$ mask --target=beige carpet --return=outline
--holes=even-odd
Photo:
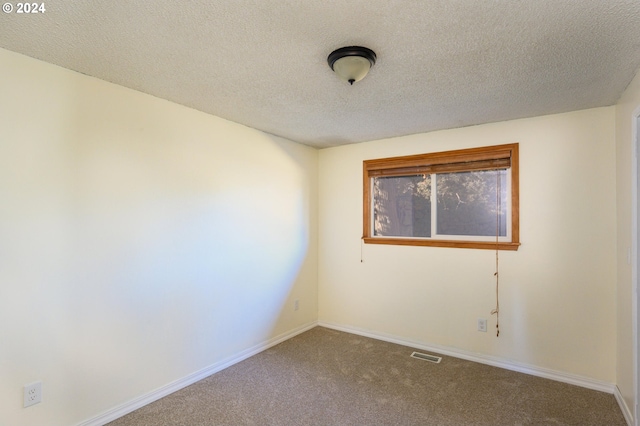
[[[440,364],[411,358],[411,348],[323,328],[317,327],[112,422],[110,426],[201,425],[508,425],[627,425],[613,395],[519,373],[445,356]]]

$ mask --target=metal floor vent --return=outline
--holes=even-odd
[[[411,357],[435,363],[440,363],[442,359],[442,358],[437,356],[416,352],[411,353]]]

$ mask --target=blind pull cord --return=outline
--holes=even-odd
[[[496,315],[496,336],[499,337],[500,330],[499,323],[499,242],[500,220],[500,200],[501,188],[500,173],[497,169],[496,174],[497,178],[496,187],[496,246],[495,267],[495,271],[494,275],[496,278],[496,308],[491,311],[491,315]]]

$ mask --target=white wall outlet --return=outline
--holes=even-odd
[[[299,301],[297,298],[294,302],[294,311],[298,311],[299,309]]]
[[[487,320],[485,319],[478,319],[477,322],[477,330],[481,332],[487,332]]]
[[[42,382],[38,381],[24,386],[24,406],[25,408],[38,403],[42,402]]]

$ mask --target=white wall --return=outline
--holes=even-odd
[[[618,251],[617,268],[617,385],[631,414],[635,403],[635,394],[633,380],[634,371],[633,364],[633,318],[632,309],[633,289],[631,264],[627,260],[627,253],[632,244],[632,164],[634,160],[632,154],[633,137],[632,130],[633,114],[639,112],[640,102],[640,74],[638,74],[623,94],[616,107],[617,209],[617,233],[618,237],[617,246]]]
[[[273,338],[317,319],[317,151],[231,122],[0,49],[0,283],[0,425],[69,425],[78,423]],[[22,409],[22,385],[37,380],[43,380],[44,402]],[[293,312],[294,299],[300,299],[300,311]]]
[[[616,379],[616,195],[615,106],[582,111],[395,138],[321,150],[319,161],[319,236],[319,322],[488,356],[612,384]],[[518,252],[500,252],[500,336],[476,331],[476,319],[489,318],[489,331],[495,330],[495,316],[489,315],[495,304],[494,276],[495,252],[483,250],[377,245],[361,245],[362,219],[362,160],[509,143],[520,142],[520,202],[521,246]]]

